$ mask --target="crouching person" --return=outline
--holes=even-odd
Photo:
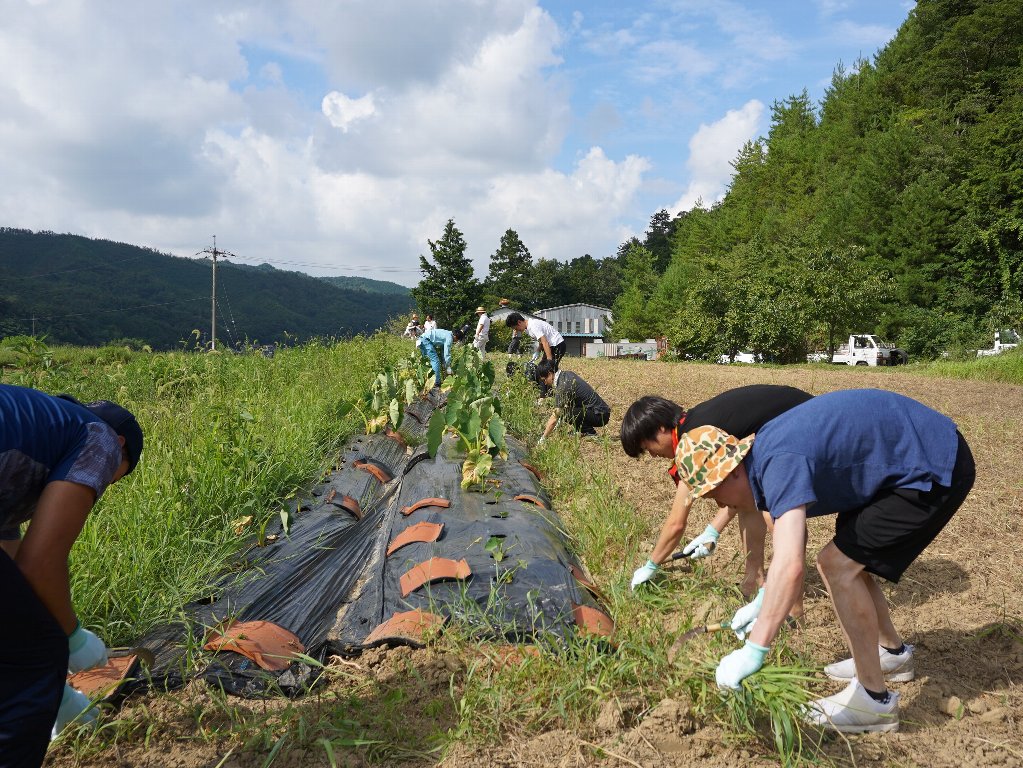
[[[451,374],[451,355],[452,345],[455,340],[455,336],[450,330],[435,328],[422,332],[416,340],[416,344],[422,354],[428,358],[435,376],[435,385],[439,386],[442,380],[442,362],[447,373]],[[438,344],[442,351],[438,354]]]
[[[595,428],[606,426],[610,417],[610,408],[595,390],[579,376],[571,371],[557,370],[554,360],[545,359],[536,364],[535,376],[537,383],[552,389],[555,397],[555,409],[547,423],[539,442],[543,442],[555,428],[559,420],[569,423],[584,436],[593,436],[597,434]]]
[[[817,561],[852,658],[825,667],[826,675],[849,683],[840,693],[812,702],[807,718],[814,724],[847,733],[898,730],[899,721],[898,693],[887,689],[886,683],[913,679],[913,651],[895,628],[876,575],[895,583],[962,505],[975,480],[975,465],[969,447],[950,419],[907,397],[879,390],[848,390],[821,395],[771,420],[757,434],[739,438],[712,427],[702,427],[683,434],[678,453],[680,474],[693,493],[736,508],[740,515],[766,510],[774,520],[774,555],[763,594],[736,614],[731,625],[746,645],[721,659],[715,675],[721,688],[735,688],[760,669],[789,607],[803,589],[807,518],[835,515],[835,538],[818,553]]]
[[[108,400],[84,405],[67,396],[56,397],[28,388],[0,384],[0,581],[4,586],[5,625],[0,637],[0,766],[40,766],[49,740],[75,718],[90,722],[98,716],[87,696],[65,684],[67,673],[107,664],[107,649],[100,638],[80,625],[71,602],[68,556],[93,507],[107,487],[134,470],[142,451],[143,435],[133,414]],[[22,540],[19,527],[27,521],[28,525]]]

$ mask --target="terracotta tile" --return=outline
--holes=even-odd
[[[364,644],[368,645],[388,639],[409,639],[419,642],[424,642],[427,636],[440,630],[447,620],[446,617],[427,612],[420,609],[396,613],[386,621],[377,626],[364,640]]]
[[[400,511],[407,516],[419,509],[431,506],[445,508],[450,508],[450,500],[437,497],[431,497],[422,499],[409,506],[402,507]]]
[[[410,543],[420,543],[436,541],[440,536],[444,526],[440,524],[422,521],[407,528],[395,537],[390,543],[386,551],[388,556],[398,549]]]
[[[205,650],[234,652],[249,658],[262,668],[267,670],[276,671],[287,669],[297,654],[304,653],[305,647],[297,636],[282,627],[267,621],[231,622],[220,631],[211,631],[204,646]]]
[[[415,566],[401,576],[400,581],[403,597],[407,597],[410,593],[427,583],[443,579],[467,579],[473,572],[465,559],[457,561],[443,558],[432,558]]]

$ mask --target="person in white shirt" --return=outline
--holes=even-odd
[[[542,358],[550,361],[557,372],[560,362],[565,353],[567,345],[561,333],[544,320],[537,318],[531,318],[527,321],[519,312],[512,312],[506,319],[506,325],[514,330],[526,333],[537,341],[538,348],[542,353]],[[552,391],[540,382],[537,383],[541,388],[541,394],[546,397]]]
[[[486,361],[486,348],[489,338],[489,333],[491,321],[484,307],[480,306],[475,310],[478,317],[478,321],[474,338],[473,345],[480,353],[482,360]]]
[[[427,314],[425,317],[425,321],[423,325],[423,332],[437,329],[437,323],[432,314]]]

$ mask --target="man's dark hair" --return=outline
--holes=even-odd
[[[515,328],[519,323],[524,321],[524,317],[520,313],[516,312],[512,312],[506,317],[505,322],[507,327],[511,328]]]
[[[683,408],[672,401],[656,396],[644,396],[634,402],[624,415],[621,428],[621,440],[622,448],[628,456],[636,458],[643,452],[642,442],[655,438],[660,427],[667,429],[674,429],[685,412]]]
[[[554,362],[545,358],[537,363],[535,371],[535,379],[537,383],[544,383],[547,376],[555,373],[556,370]]]
[[[452,337],[455,342],[461,341],[465,333],[460,329],[454,329],[452,332]]]

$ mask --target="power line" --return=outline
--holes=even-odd
[[[143,255],[139,255],[130,258],[93,264],[88,266],[31,275],[9,276],[4,277],[4,281],[22,280],[33,279],[88,270],[140,259]]]
[[[205,300],[205,297],[197,297],[197,298],[150,304],[114,309],[95,309],[88,312],[73,313],[61,315],[57,315],[43,316],[35,315],[31,317],[19,318],[11,318],[11,320],[19,322],[29,322],[35,320],[52,320],[83,316],[87,316],[104,313],[114,313],[130,311],[140,309],[165,306],[188,303]]]
[[[265,259],[261,259],[258,263],[265,263],[316,268],[346,270],[356,271],[360,270],[369,271],[391,272],[395,273],[404,272],[418,272],[420,268],[383,267],[375,265],[338,265],[332,264],[328,265],[313,263],[283,260]],[[251,266],[254,264],[249,263],[245,266]]]

